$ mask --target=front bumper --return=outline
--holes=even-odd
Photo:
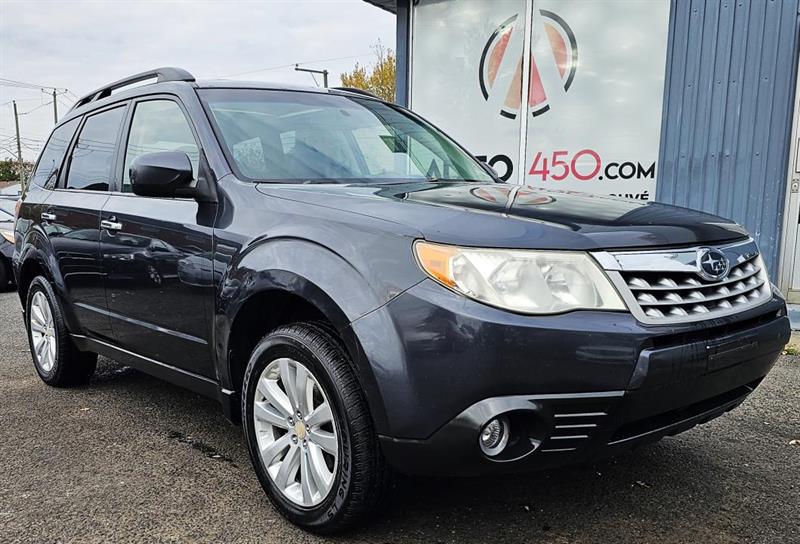
[[[762,377],[723,393],[687,404],[685,396],[673,409],[643,417],[636,409],[651,411],[654,405],[649,402],[649,394],[637,396],[622,391],[585,394],[515,396],[486,399],[464,411],[427,440],[406,440],[381,437],[382,448],[388,461],[402,471],[415,474],[458,475],[471,475],[552,468],[616,455],[669,435],[674,435],[711,420],[737,407],[757,387]],[[492,418],[505,414],[514,414],[511,425],[512,440],[529,441],[509,459],[489,460],[478,447],[478,437],[482,426]],[[520,422],[524,426],[521,434],[517,428]],[[663,397],[675,397],[665,391]]]
[[[603,312],[574,312],[558,316],[535,317],[514,315],[466,300],[430,282],[424,282],[366,318],[352,324],[376,377],[381,402],[371,401],[385,410],[376,419],[385,458],[399,470],[412,473],[469,474],[552,467],[620,453],[640,444],[683,431],[718,416],[742,403],[769,371],[789,338],[790,330],[783,300],[777,296],[763,305],[737,315],[686,325],[642,326],[630,314]],[[502,413],[509,417],[517,447],[507,459],[491,460],[482,454],[477,442],[482,425]]]

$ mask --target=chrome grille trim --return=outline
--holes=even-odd
[[[566,423],[554,425],[551,436],[545,441],[540,451],[544,453],[564,452],[575,451],[587,443],[599,426],[599,422],[609,414],[605,411],[594,411],[592,412],[557,412],[552,415],[559,424],[566,419]],[[557,409],[570,409],[570,407],[558,407]]]
[[[771,289],[768,277],[756,245],[752,238],[743,241],[716,247],[730,260],[730,271],[724,279],[710,282],[699,275],[696,261],[698,250],[707,246],[641,251],[593,252],[593,256],[604,269],[630,310],[639,321],[648,324],[664,324],[693,322],[731,315],[762,304],[771,298]]]

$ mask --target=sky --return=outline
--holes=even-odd
[[[294,62],[310,68],[330,70],[330,86],[339,84],[339,73],[350,70],[356,62],[369,65],[375,60],[371,47],[379,41],[386,47],[395,48],[395,16],[358,0],[162,1],[32,1],[0,0],[0,157],[17,157],[12,102],[17,101],[24,159],[34,161],[54,124],[51,88],[43,92],[41,87],[57,87],[58,115],[62,116],[79,97],[105,84],[144,70],[162,66],[177,66],[188,70],[199,79],[240,79],[316,85],[310,74],[293,71]],[[8,80],[32,84],[33,88],[1,83]]]

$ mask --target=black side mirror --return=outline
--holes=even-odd
[[[138,156],[132,161],[129,172],[134,194],[142,196],[167,197],[180,196],[194,196],[192,163],[186,153],[175,151],[149,153]]]

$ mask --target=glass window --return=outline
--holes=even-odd
[[[197,173],[199,160],[199,150],[187,120],[179,106],[171,100],[154,100],[137,103],[127,143],[123,179],[123,191],[128,192],[132,190],[129,172],[130,165],[135,158],[146,153],[170,151],[181,151],[188,155],[193,167],[193,172]]]
[[[399,180],[407,181],[424,180],[493,182],[491,176],[475,161],[448,138],[429,125],[388,104],[366,98],[299,92],[241,89],[206,89],[200,93],[219,130],[223,142],[239,171],[248,178],[256,180],[289,181],[338,181],[350,183]]]
[[[15,214],[16,199],[12,199],[0,198],[0,221],[6,220],[6,216],[10,216],[13,218]]]
[[[101,191],[107,191],[113,175],[113,166],[118,132],[125,112],[125,107],[118,107],[88,117],[81,131],[72,153],[65,188]]]
[[[56,128],[52,133],[40,157],[35,170],[30,181],[39,186],[46,186],[51,185],[58,179],[58,173],[70,142],[79,123],[80,116]]]

